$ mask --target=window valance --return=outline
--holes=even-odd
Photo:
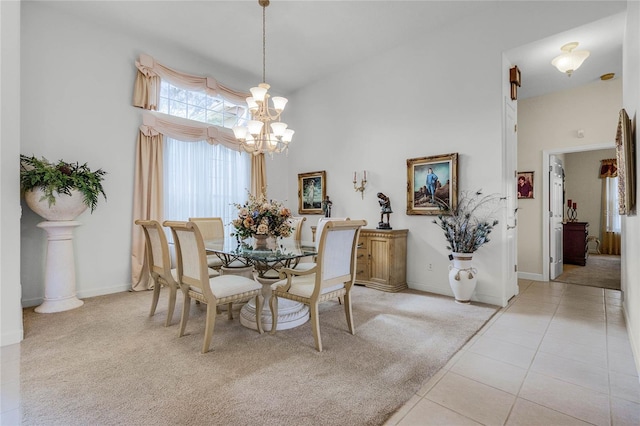
[[[600,174],[600,179],[607,178],[612,178],[618,176],[617,165],[617,159],[601,159]]]
[[[245,152],[235,138],[233,132],[229,129],[209,125],[191,120],[159,113],[143,113],[143,123],[140,127],[140,131],[143,135],[148,137],[162,134],[172,138],[187,142],[207,141],[211,145],[219,144],[236,151]]]
[[[233,102],[243,104],[250,94],[246,92],[237,91],[219,83],[215,78],[209,77],[197,76],[180,72],[159,63],[152,57],[145,54],[141,54],[138,61],[134,61],[138,71],[135,83],[133,105],[137,107],[154,110],[157,110],[160,87],[160,78],[168,81],[177,86],[191,90],[203,91],[208,94],[214,96],[218,95]]]

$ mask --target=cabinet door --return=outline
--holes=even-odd
[[[382,284],[389,284],[389,266],[390,240],[384,238],[368,237],[369,241],[368,245],[369,249],[369,267],[370,281]]]

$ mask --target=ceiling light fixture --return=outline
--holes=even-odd
[[[586,58],[590,55],[590,51],[582,50],[579,51],[573,50],[578,46],[579,42],[572,42],[564,45],[559,49],[564,52],[564,53],[554,58],[551,62],[559,71],[565,73],[570,77],[574,71],[580,67]]]
[[[236,138],[241,144],[244,150],[255,155],[267,152],[272,155],[274,153],[288,152],[288,147],[293,135],[294,130],[287,128],[287,124],[280,121],[280,116],[288,100],[282,97],[275,97],[271,98],[273,106],[269,107],[269,97],[268,91],[270,87],[265,81],[266,58],[266,38],[265,25],[266,7],[270,4],[269,0],[258,0],[259,5],[263,8],[263,80],[259,85],[250,89],[252,96],[246,99],[251,116],[251,120],[247,122],[247,126],[235,126],[233,130]]]

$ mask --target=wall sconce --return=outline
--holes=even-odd
[[[517,66],[513,66],[515,67],[510,68],[510,72],[511,94],[511,100],[517,100],[517,88],[521,86],[521,74],[519,69]]]
[[[360,186],[357,186],[357,172],[354,172],[353,182],[354,188],[355,191],[361,193],[362,199],[364,198],[364,192],[367,182],[366,174],[366,170],[364,171],[363,172],[363,177],[361,180]]]
[[[572,42],[564,45],[559,49],[564,52],[564,53],[554,58],[551,63],[561,72],[566,73],[570,77],[575,70],[578,69],[590,54],[590,52],[585,50],[575,50],[579,43],[577,42]]]

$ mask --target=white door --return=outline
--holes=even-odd
[[[517,261],[517,219],[516,215],[517,203],[517,181],[516,177],[517,161],[517,141],[516,112],[509,98],[505,98],[506,107],[505,110],[505,160],[506,176],[505,185],[505,189],[507,208],[506,216],[507,220],[506,232],[507,244],[506,281],[507,279],[507,298],[518,294]]]
[[[555,155],[551,155],[549,163],[550,164],[549,171],[549,192],[550,196],[549,205],[549,227],[550,279],[553,280],[563,273],[563,210],[564,206],[563,195],[563,173],[564,175],[562,160],[558,159]]]

